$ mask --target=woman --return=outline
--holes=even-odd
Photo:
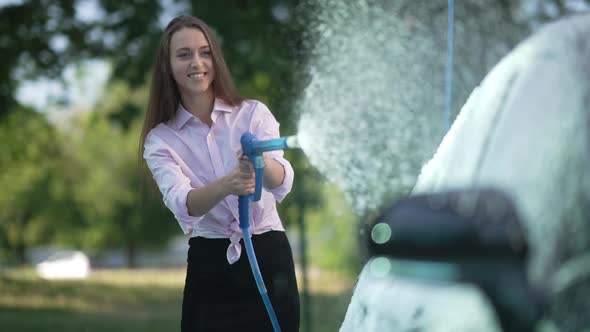
[[[279,137],[279,125],[265,105],[255,100],[245,100],[238,95],[214,33],[203,21],[190,16],[178,16],[169,23],[162,35],[154,69],[148,109],[141,138],[144,158],[162,194],[165,205],[171,210],[185,234],[191,234],[182,311],[181,331],[235,331],[238,327],[243,331],[272,331],[272,327],[257,289],[247,260],[246,253],[242,254],[242,232],[238,225],[238,207],[237,196],[254,193],[254,175],[252,166],[247,157],[241,155],[239,139],[247,130],[261,140]],[[291,250],[275,205],[282,200],[291,189],[294,171],[281,150],[265,153],[264,188],[261,201],[252,202],[250,219],[252,238],[260,268],[282,331],[299,331],[299,300]]]

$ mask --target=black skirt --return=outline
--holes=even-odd
[[[242,252],[240,259],[232,265],[227,262],[226,251],[230,243],[229,239],[213,239],[194,237],[189,240],[189,246],[187,272],[182,309],[181,332],[224,331],[273,331],[272,326],[250,268],[243,240],[241,240]],[[299,298],[291,249],[285,233],[280,231],[271,231],[258,235],[253,235],[252,240],[258,263],[272,304],[278,319],[282,332],[297,332],[299,328]]]

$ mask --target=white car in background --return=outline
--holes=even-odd
[[[36,265],[36,271],[41,278],[48,279],[80,279],[88,277],[91,271],[90,261],[87,255],[80,251],[70,250],[62,250],[53,254],[46,259]]]
[[[451,332],[474,331],[552,331],[571,332],[590,331],[590,14],[584,14],[564,19],[541,28],[504,58],[487,76],[472,94],[432,158],[424,167],[412,194],[408,199],[395,203],[371,223],[371,258],[359,276],[341,331],[447,331]]]

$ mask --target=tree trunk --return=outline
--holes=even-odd
[[[130,239],[127,243],[126,249],[127,263],[128,268],[136,268],[137,266],[137,247],[135,241],[131,240]]]
[[[27,253],[27,246],[25,236],[25,230],[27,222],[30,217],[30,213],[24,212],[20,214],[20,217],[17,221],[17,242],[14,247],[16,259],[18,264],[22,266],[26,265],[28,262],[26,251]]]
[[[25,266],[28,262],[28,261],[26,253],[26,247],[22,241],[21,243],[17,244],[14,250],[18,265]]]

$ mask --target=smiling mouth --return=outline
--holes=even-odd
[[[196,79],[204,77],[207,74],[205,73],[192,73],[194,74],[189,74],[188,77],[191,78],[198,78]]]

